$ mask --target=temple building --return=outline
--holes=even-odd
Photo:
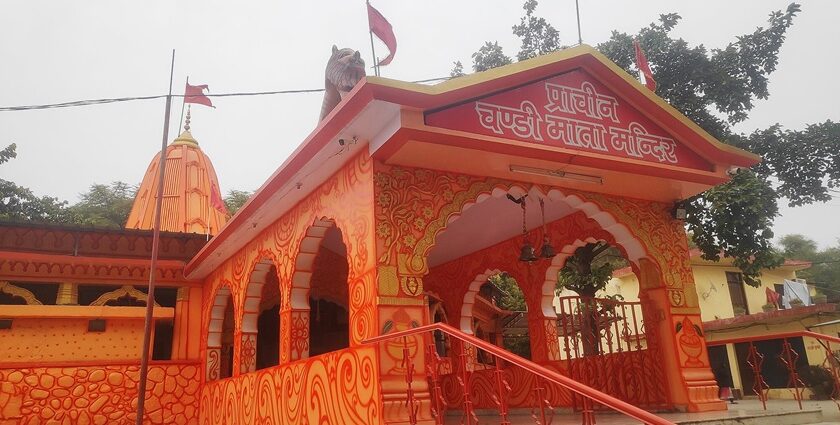
[[[149,166],[124,231],[36,225],[0,224],[0,423],[131,423],[135,418],[146,285],[152,272],[159,284],[145,416],[145,423],[444,424],[447,414],[473,425],[488,411],[507,424],[513,409],[527,410],[545,424],[551,415],[577,415],[585,425],[606,409],[642,423],[669,424],[658,413],[724,411],[701,327],[704,321],[683,223],[674,208],[683,200],[729,180],[732,172],[755,165],[761,158],[718,141],[593,48],[584,45],[429,86],[364,75],[358,51],[332,48],[322,121],[229,221],[214,205],[220,188],[211,163],[187,128],[167,149],[164,191],[157,192],[157,158]],[[555,306],[557,274],[579,247],[599,240],[618,248],[639,285],[637,300],[620,306],[576,295]],[[154,200],[163,196],[161,259],[156,270],[149,269]],[[486,283],[496,278],[518,286],[526,300],[520,315],[500,307],[504,294]],[[500,331],[509,320],[522,332],[514,342]]]
[[[213,197],[221,198],[217,176],[210,160],[190,133],[190,115],[188,111],[184,131],[169,145],[166,151],[165,180],[160,230],[170,232],[216,235],[224,225],[227,219],[226,215],[213,206]],[[159,166],[159,152],[151,161],[138,189],[136,198],[126,223],[127,229],[152,229],[154,224],[155,202],[158,194]]]

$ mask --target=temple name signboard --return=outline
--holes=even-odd
[[[709,169],[709,164],[694,152],[676,141],[663,129],[615,96],[604,86],[581,71],[573,71],[568,73],[459,105],[426,114],[426,125],[524,141],[549,146],[554,146],[695,169]]]

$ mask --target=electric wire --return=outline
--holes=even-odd
[[[0,107],[0,112],[7,112],[77,107],[147,100],[161,99],[167,97],[167,95],[152,95],[148,96],[141,96],[109,98],[89,99],[46,104],[11,106]],[[314,88],[312,89],[299,89],[268,91],[250,92],[217,93],[215,94],[209,93],[203,96],[220,98],[225,97],[240,97],[257,96],[313,93],[324,92],[325,88]],[[445,81],[454,77],[440,77],[413,81],[411,83],[419,84],[437,81]],[[185,94],[173,94],[172,97],[177,98],[184,98]]]

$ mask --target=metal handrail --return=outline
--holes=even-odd
[[[776,339],[782,339],[800,337],[808,337],[840,344],[840,338],[814,332],[810,331],[795,331],[793,332],[777,333],[759,336],[727,338],[718,340],[707,340],[705,345],[710,346],[725,345],[725,344],[767,340]]]
[[[647,424],[656,425],[673,425],[673,423],[644,410],[581,383],[575,380],[539,365],[531,361],[520,357],[490,343],[467,334],[451,326],[441,323],[435,323],[406,330],[383,335],[368,339],[362,344],[375,344],[381,342],[434,331],[440,331],[452,337],[475,346],[550,382],[554,383],[564,388]]]
[[[800,355],[793,351],[788,341],[789,338],[807,337],[814,338],[825,349],[828,366],[822,365],[831,372],[835,387],[831,397],[840,409],[840,368],[840,358],[831,350],[830,343],[840,344],[840,338],[810,331],[794,331],[745,337],[736,337],[710,341],[706,342],[707,346],[721,346],[729,344],[749,343],[750,352],[757,352],[754,342],[773,340],[784,340],[783,349],[780,359],[784,366],[788,369],[790,376],[788,384],[793,386],[794,396],[798,403],[800,411],[802,407],[802,394],[799,386],[804,386],[796,369],[796,360]],[[756,378],[757,386],[752,389],[759,398],[765,410],[768,397],[764,390],[766,385],[761,374],[761,368],[760,364],[753,367],[753,372]],[[830,362],[829,357],[835,361]]]

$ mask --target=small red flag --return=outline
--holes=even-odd
[[[215,184],[211,184],[211,191],[210,202],[212,207],[218,211],[228,217],[229,213],[218,189]]]
[[[209,90],[206,84],[202,85],[198,85],[194,86],[187,83],[186,85],[185,92],[184,103],[200,104],[203,105],[213,107],[211,100],[204,93],[205,90]]]
[[[644,83],[648,89],[655,92],[657,85],[652,73],[650,66],[644,53],[642,50],[638,41],[634,39],[634,46],[635,50],[636,62],[637,67],[644,78]]]
[[[389,55],[380,61],[378,65],[382,66],[387,65],[391,62],[397,49],[397,42],[391,25],[378,10],[374,8],[367,2],[367,7],[369,22],[369,29],[374,34],[384,43],[389,50]]]

